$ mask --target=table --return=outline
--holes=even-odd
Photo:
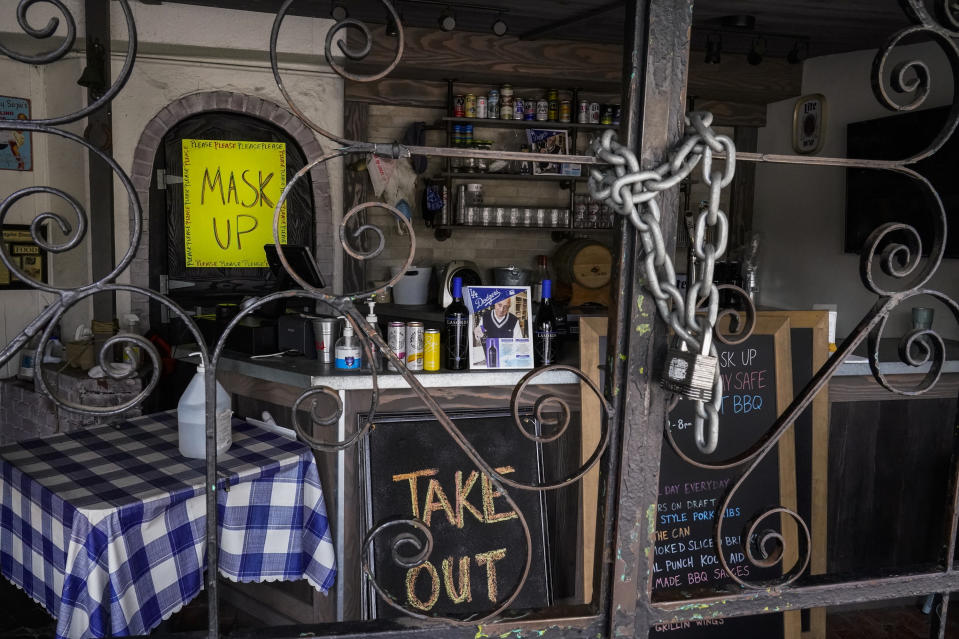
[[[205,461],[186,459],[178,453],[176,414],[171,412],[137,418],[117,426],[104,426],[22,442],[0,448],[0,572],[57,618],[57,637],[71,639],[147,633],[194,598],[203,586],[205,555]],[[315,459],[309,447],[234,418],[232,448],[218,459],[217,503],[220,534],[219,573],[232,580],[245,582],[307,579],[313,587],[324,593],[333,585],[336,575],[334,550]]]

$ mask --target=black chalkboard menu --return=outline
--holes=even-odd
[[[695,467],[679,457],[668,442],[664,442],[661,461],[653,582],[654,600],[671,599],[691,594],[702,598],[734,582],[725,572],[717,556],[714,523],[717,508],[722,504],[728,488],[739,479],[745,465],[717,471]],[[696,461],[717,463],[743,453],[772,426],[777,416],[791,399],[788,320],[777,318],[760,318],[752,336],[740,345],[717,344],[724,385],[719,442],[715,454],[701,455],[694,442],[694,403],[682,400],[668,416],[670,432],[681,450]],[[721,549],[732,571],[747,583],[773,579],[784,572],[782,566],[760,570],[747,559],[743,536],[756,516],[777,505],[792,506],[795,494],[785,500],[780,479],[781,446],[766,457],[737,492],[726,511],[721,537]],[[784,638],[783,615],[772,614],[746,618],[710,619],[657,626],[652,633],[674,639],[736,637]],[[765,518],[762,529],[780,530],[779,516]]]
[[[427,525],[435,542],[428,561],[410,569],[393,562],[390,541],[396,532],[415,532],[405,527],[390,528],[374,544],[371,565],[378,583],[401,604],[425,615],[460,616],[490,611],[512,591],[520,579],[526,556],[526,540],[515,512],[430,414],[378,415],[365,447],[367,510],[367,527],[392,518],[418,519]],[[485,411],[477,413],[450,413],[450,417],[484,458],[502,474],[529,483],[543,480],[542,449],[519,432],[510,413],[501,411]],[[547,558],[544,495],[535,491],[509,490],[527,520],[532,538],[532,561],[527,583],[509,610],[520,610],[551,605],[551,591]],[[402,615],[370,592],[371,617],[388,618]]]

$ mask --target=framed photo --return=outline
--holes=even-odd
[[[798,99],[795,105],[793,117],[793,148],[797,153],[806,154],[812,154],[818,152],[823,145],[826,123],[826,98],[821,94],[809,94]]]
[[[568,134],[567,130],[541,129],[527,129],[526,133],[531,153],[545,153],[561,155],[568,154],[569,145]],[[563,175],[563,169],[564,165],[558,162],[533,162],[533,175]],[[566,165],[574,166],[578,169],[578,165]]]
[[[37,282],[48,283],[48,255],[46,251],[34,242],[29,225],[9,224],[4,224],[2,228],[2,235],[3,249],[9,257],[14,266],[22,271],[27,278]],[[29,284],[21,279],[0,261],[0,290],[23,289],[31,288]],[[40,226],[42,240],[47,241],[49,237],[49,232],[45,226]]]
[[[33,171],[31,133],[18,130],[1,130],[0,135],[0,170]],[[0,120],[30,120],[30,99],[6,96],[0,96]]]
[[[534,367],[532,339],[532,314],[530,304],[530,287],[480,286],[464,287],[466,305],[469,310],[470,340],[469,359],[471,369],[525,369]]]

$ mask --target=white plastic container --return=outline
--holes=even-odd
[[[177,407],[179,450],[183,456],[196,459],[205,459],[206,451],[205,446],[206,426],[205,379],[205,368],[201,359],[195,375],[181,396]],[[232,413],[230,396],[220,384],[216,381],[216,426],[217,456],[225,453],[232,445],[232,432],[231,421]]]

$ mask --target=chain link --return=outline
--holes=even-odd
[[[715,341],[711,340],[719,310],[719,293],[713,278],[715,263],[726,251],[728,240],[728,217],[719,207],[721,191],[731,183],[735,170],[735,145],[728,136],[716,134],[711,127],[713,116],[707,112],[690,112],[686,118],[685,138],[670,154],[668,161],[653,169],[641,169],[635,154],[629,148],[617,143],[615,131],[609,130],[592,143],[592,153],[610,165],[611,170],[591,169],[588,190],[594,199],[602,200],[619,214],[627,218],[639,232],[644,254],[645,287],[654,300],[660,316],[692,352],[702,352],[706,347],[710,355],[717,356]],[[656,198],[660,192],[675,186],[688,177],[701,161],[703,181],[710,187],[708,202],[699,212],[690,249],[695,257],[687,277],[687,290],[685,299],[676,285],[675,269],[671,257],[667,252],[660,224],[660,208]],[[719,418],[723,392],[721,376],[717,370],[714,378],[711,402],[695,401],[695,432],[697,448],[707,454],[714,452],[718,444]],[[725,153],[723,171],[713,169],[713,153]],[[701,300],[706,303],[705,315],[697,314]],[[708,231],[713,231],[714,244],[706,240]]]

